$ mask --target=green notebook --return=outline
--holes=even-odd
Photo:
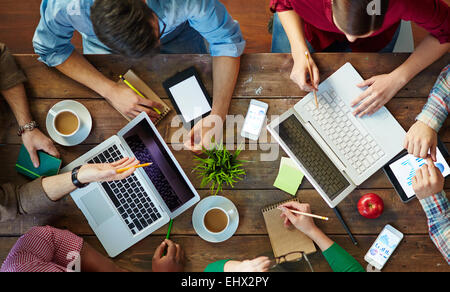
[[[40,165],[38,169],[34,167],[29,154],[27,150],[24,145],[22,145],[16,165],[16,171],[32,179],[38,178],[42,176],[49,176],[58,175],[62,162],[60,159],[54,157],[49,155],[42,151],[38,151]]]

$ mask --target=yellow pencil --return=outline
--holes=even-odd
[[[122,81],[131,89],[137,93],[137,94],[143,98],[146,98],[142,93],[137,90],[134,86],[125,79],[123,75],[121,75],[119,76]],[[161,113],[157,108],[153,107],[152,107],[155,112],[157,112],[160,116],[161,114]]]
[[[119,174],[120,174],[129,170],[133,168],[140,168],[149,166],[153,164],[154,163],[144,163],[146,164],[142,164],[134,166],[121,169],[116,170],[116,173]]]
[[[309,54],[306,50],[305,54],[307,59],[308,65],[309,74],[310,74],[311,83],[313,83],[313,77],[311,65],[309,55]],[[313,90],[314,95],[315,99],[316,107],[317,108],[319,107],[317,95],[316,90]]]
[[[285,208],[289,211],[296,214],[307,216],[323,220],[327,221],[330,219],[327,217],[321,216],[308,213],[306,213],[290,209],[289,209],[285,207],[283,208]]]

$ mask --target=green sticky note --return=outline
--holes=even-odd
[[[41,151],[38,151],[39,160],[40,164],[39,169],[34,167],[29,154],[26,148],[22,145],[16,165],[16,171],[32,179],[38,178],[42,176],[52,176],[58,174],[62,163],[62,161]]]
[[[290,158],[282,157],[278,176],[275,181],[274,186],[294,196],[295,196],[299,187],[303,180],[304,175],[294,162]]]

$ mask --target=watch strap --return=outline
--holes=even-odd
[[[78,179],[78,175],[79,171],[80,170],[82,166],[80,165],[72,170],[72,183],[78,188],[83,188],[87,186],[89,184],[85,184],[81,183]]]
[[[39,127],[38,123],[35,121],[31,121],[31,122],[19,127],[17,134],[18,136],[22,136],[25,131],[31,131]]]

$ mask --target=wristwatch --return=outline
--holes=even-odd
[[[35,121],[31,121],[31,122],[19,127],[17,134],[18,136],[22,136],[22,134],[26,131],[31,131],[38,127],[38,123]]]
[[[72,170],[72,183],[78,188],[83,188],[90,184],[85,184],[81,183],[78,179],[78,175],[79,171],[82,166],[80,165]]]

